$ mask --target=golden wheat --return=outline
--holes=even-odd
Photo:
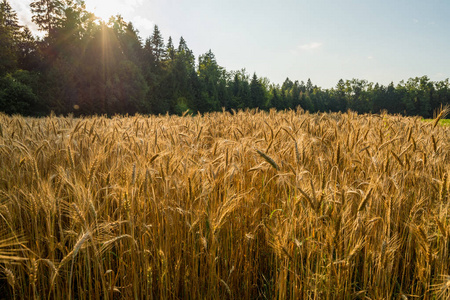
[[[328,299],[408,298],[437,299],[449,296],[450,257],[449,249],[450,203],[449,199],[450,131],[447,127],[424,123],[420,119],[386,115],[328,114],[309,114],[302,111],[266,112],[253,110],[216,113],[193,116],[159,116],[60,118],[54,116],[38,119],[0,114],[0,235],[0,298],[99,299],[107,298],[164,299]]]

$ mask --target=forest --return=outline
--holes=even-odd
[[[11,115],[44,116],[52,112],[59,115],[72,115],[163,114],[201,113],[226,110],[255,109],[267,110],[273,108],[279,110],[300,108],[310,112],[335,112],[351,110],[360,113],[386,113],[430,118],[437,109],[450,103],[450,80],[433,81],[427,76],[413,77],[396,85],[392,82],[387,86],[362,79],[340,79],[334,88],[326,89],[313,84],[310,79],[303,81],[287,79],[281,85],[272,83],[267,78],[249,74],[245,70],[229,71],[219,65],[214,53],[210,50],[196,58],[183,37],[175,44],[171,36],[166,42],[156,24],[152,35],[144,39],[140,37],[137,29],[119,15],[111,17],[107,23],[87,10],[83,1],[63,0],[40,0],[31,2],[32,20],[44,34],[40,37],[35,36],[28,27],[19,24],[18,16],[7,0],[1,0],[0,5],[0,111]]]

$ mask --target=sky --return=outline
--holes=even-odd
[[[229,71],[245,69],[251,76],[255,71],[258,77],[266,77],[273,83],[282,84],[287,77],[292,80],[306,81],[309,77],[313,83],[324,88],[335,87],[339,79],[364,79],[386,85],[413,77],[427,75],[433,82],[450,78],[450,0],[246,0],[97,0],[85,0],[87,9],[106,20],[112,15],[121,14],[126,21],[131,21],[144,40],[151,35],[155,24],[159,27],[166,42],[171,35],[177,47],[179,38],[183,36],[188,46],[197,57],[211,49],[220,65]],[[23,24],[30,24],[31,14],[29,7],[30,0],[9,0]]]

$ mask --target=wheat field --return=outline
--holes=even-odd
[[[85,117],[81,118],[51,116],[39,119],[0,115],[0,298],[17,299],[382,299],[448,299],[450,295],[450,208],[449,203],[450,127],[401,116],[342,114],[309,114],[300,110],[280,112],[270,111],[223,112],[192,116]]]

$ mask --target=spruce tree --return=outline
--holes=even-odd
[[[46,31],[50,37],[54,34],[56,29],[59,25],[62,19],[63,15],[63,3],[58,0],[37,0],[30,3],[31,10],[33,14],[32,21],[35,22],[41,31]]]
[[[151,48],[156,61],[156,62],[160,62],[164,59],[165,55],[165,47],[163,38],[159,29],[157,25],[156,26],[155,24],[153,33],[150,39]]]
[[[166,51],[167,59],[171,61],[173,61],[175,57],[175,49],[173,43],[172,38],[170,35],[168,41],[166,48]]]
[[[17,13],[13,10],[7,0],[3,0],[0,4],[0,76],[6,73],[14,70],[17,66],[17,44],[19,37],[20,31],[20,27],[18,23]]]

